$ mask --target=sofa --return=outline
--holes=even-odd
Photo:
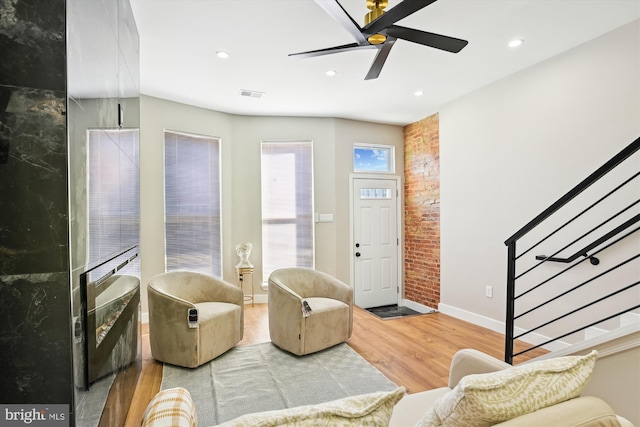
[[[407,395],[395,405],[389,424],[390,427],[402,427],[420,425],[439,425],[436,423],[420,422],[425,420],[425,410],[429,411],[438,405],[447,406],[442,402],[448,398],[455,401],[458,410],[463,404],[464,392],[473,389],[474,385],[469,383],[475,378],[492,379],[501,371],[516,372],[512,377],[502,377],[502,383],[495,382],[484,387],[483,392],[505,393],[502,396],[485,398],[485,405],[477,404],[488,412],[493,412],[500,404],[502,399],[508,403],[514,400],[514,395],[526,395],[530,390],[532,402],[522,401],[522,414],[501,422],[484,424],[502,427],[561,427],[566,426],[579,427],[634,427],[629,421],[615,414],[611,407],[599,398],[591,396],[579,396],[580,391],[590,378],[597,356],[595,351],[586,356],[568,356],[572,359],[561,358],[551,359],[514,366],[479,351],[470,349],[465,349],[457,352],[452,359],[449,372],[448,386],[440,388]],[[556,376],[567,373],[571,374],[579,368],[586,372],[580,381],[573,379],[575,383],[566,396],[559,397],[561,390],[552,390],[562,386],[561,381],[552,376],[538,384],[528,384],[520,379],[532,376],[541,377],[546,370],[553,369]],[[560,359],[584,362],[570,369],[548,368]],[[543,387],[554,392],[549,397],[551,404],[545,406],[540,395],[545,394],[543,390],[531,390]],[[522,383],[511,392],[498,389],[503,383],[513,384]],[[443,425],[467,425],[462,422],[455,422],[451,419]],[[480,425],[478,413],[470,415],[475,419],[473,425]],[[531,411],[536,405],[541,407]],[[555,398],[561,402],[555,403]]]
[[[318,404],[245,415],[219,425],[220,427],[273,426],[315,426],[320,425],[343,426],[436,427],[483,427],[488,426],[513,427],[634,427],[629,421],[615,414],[611,407],[599,398],[591,396],[580,396],[580,392],[591,377],[597,356],[596,351],[584,356],[568,356],[512,366],[476,350],[467,349],[456,352],[451,363],[448,386],[408,395],[402,386],[391,392],[372,393]],[[180,426],[197,427],[197,413],[188,391],[179,387],[159,392],[149,404],[143,418],[143,427]]]

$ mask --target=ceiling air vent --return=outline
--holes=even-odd
[[[250,90],[241,89],[240,91],[240,95],[242,96],[256,98],[261,98],[263,97],[265,93],[263,92],[256,91]]]

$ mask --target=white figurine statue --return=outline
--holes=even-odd
[[[252,247],[253,246],[251,242],[241,243],[236,245],[236,250],[237,254],[240,258],[240,262],[236,266],[236,268],[252,268],[253,266],[248,259],[251,253]]]

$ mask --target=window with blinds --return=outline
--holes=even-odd
[[[303,267],[314,268],[313,219],[313,162],[311,141],[298,141],[296,142],[262,142],[262,227],[263,281],[267,281],[270,273],[279,268],[290,267]]]
[[[169,131],[165,131],[165,221],[166,271],[183,270],[195,271],[218,277],[222,276],[220,199],[220,139],[216,138]]]
[[[87,201],[88,205],[87,214],[88,235],[87,240],[89,263],[101,262],[123,250],[139,243],[140,223],[139,180],[139,129],[89,129],[87,133]]]

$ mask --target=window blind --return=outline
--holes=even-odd
[[[270,273],[279,268],[290,267],[303,267],[314,268],[313,219],[313,173],[312,144],[309,140],[295,142],[262,142],[262,228],[263,280],[267,281]]]
[[[100,262],[117,253],[139,242],[140,224],[139,181],[139,131],[135,129],[89,129],[88,134],[87,194],[88,202],[87,220],[88,228],[88,254],[90,262]]]
[[[220,198],[220,142],[218,138],[186,134],[177,132],[165,131],[165,217],[166,271],[187,270],[204,273],[218,277],[222,276]]]

